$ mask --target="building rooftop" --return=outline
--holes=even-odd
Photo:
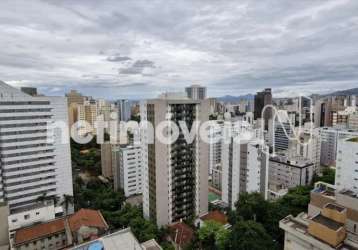
[[[71,231],[75,231],[79,230],[82,226],[94,227],[99,228],[108,229],[108,226],[102,215],[98,210],[85,209],[81,209],[78,211],[70,216],[68,220]]]
[[[120,249],[133,250],[162,250],[159,244],[153,239],[140,244],[129,228],[124,229],[108,235],[104,236],[93,241],[87,242],[78,246],[72,248],[72,250],[116,250]]]
[[[321,214],[319,214],[311,219],[315,222],[321,224],[335,231],[342,227],[343,227],[344,224],[339,223],[331,219],[326,217]]]
[[[311,235],[308,231],[309,219],[306,213],[302,213],[295,217],[294,218],[291,214],[280,221],[280,228],[286,231],[307,242],[311,245],[317,247],[317,249],[321,249],[334,250],[334,249],[341,250],[348,250],[346,249],[354,250],[358,250],[358,244],[351,241],[347,238],[344,242],[335,248],[332,247],[326,243]]]
[[[201,220],[206,221],[214,221],[223,225],[226,225],[228,223],[228,219],[226,215],[223,213],[217,210],[209,212],[208,213],[200,217]]]
[[[35,225],[17,230],[15,234],[14,241],[15,245],[23,244],[23,243],[27,242],[46,237],[46,236],[62,232],[66,231],[65,230],[65,220],[66,219],[63,218],[59,219]]]
[[[168,226],[169,229],[171,233],[171,237],[173,241],[177,244],[181,246],[188,244],[191,242],[194,236],[194,231],[191,227],[186,224],[182,222],[178,222]]]
[[[331,210],[335,210],[339,212],[341,212],[345,210],[345,208],[341,206],[334,204],[330,203],[328,204],[324,207],[331,209]]]
[[[300,168],[304,168],[313,165],[313,161],[312,163],[309,159],[304,158],[300,156],[290,157],[285,153],[279,153],[281,154],[277,154],[269,159],[270,161],[285,164],[293,167]]]
[[[57,219],[43,223],[37,224],[27,227],[18,229],[15,233],[14,240],[14,245],[20,245],[26,242],[30,242],[39,239],[47,237],[54,234],[60,233],[66,231],[66,221],[68,221],[70,231],[75,232],[79,230],[82,226],[93,227],[99,228],[108,229],[108,226],[102,215],[100,211],[88,209],[82,209],[77,212],[73,214],[63,218]]]

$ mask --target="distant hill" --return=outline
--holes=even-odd
[[[332,96],[347,95],[358,95],[358,88],[354,88],[350,89],[344,90],[334,92],[329,94],[323,95],[324,96]]]
[[[234,96],[228,95],[220,97],[215,98],[219,101],[221,101],[227,103],[231,102],[233,103],[238,102],[243,99],[251,100],[254,99],[254,95],[252,94],[246,94],[248,95]]]

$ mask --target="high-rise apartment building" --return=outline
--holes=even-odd
[[[260,192],[266,199],[268,178],[268,158],[265,152],[262,144],[258,141],[253,141],[237,143],[232,138],[230,143],[223,142],[222,147],[222,199],[231,209],[235,209],[235,204],[238,200],[241,193]]]
[[[209,136],[210,140],[209,147],[209,174],[212,174],[213,170],[216,166],[221,164],[221,148],[222,144],[223,128],[223,121],[217,121],[217,126],[214,126],[210,128]]]
[[[89,133],[96,134],[96,130],[95,128],[97,120],[98,122],[99,117],[98,106],[97,101],[93,99],[88,99],[90,100],[87,100],[82,104],[75,105],[77,106],[77,121],[83,121],[87,122],[86,126],[80,128],[79,130],[79,134],[84,134]]]
[[[185,141],[182,129],[179,129],[179,135],[178,139],[171,143],[164,143],[158,139],[159,135],[155,133],[154,139],[154,143],[148,145],[148,136],[144,135],[142,139],[144,172],[143,193],[143,204],[144,216],[156,222],[159,226],[169,224],[181,220],[204,214],[208,211],[208,167],[209,163],[208,154],[208,145],[198,135],[192,143]],[[158,99],[150,100],[141,107],[141,116],[142,120],[150,122],[156,129],[161,122],[170,121],[178,125],[179,121],[184,121],[190,131],[194,121],[204,122],[208,120],[210,106],[207,101],[190,100],[167,93]]]
[[[143,170],[142,157],[141,146],[133,145],[122,145],[117,147],[118,160],[116,168],[119,168],[115,172],[115,180],[117,188],[120,187],[124,192],[126,197],[142,193],[143,181]]]
[[[221,153],[223,130],[223,121],[215,121],[216,125],[217,126],[212,126],[209,131],[209,136],[210,140],[209,145],[209,180],[211,181],[211,185],[215,188],[219,190],[221,190],[221,180],[222,182],[221,173]]]
[[[101,168],[102,176],[112,179],[114,174],[112,160],[112,149],[114,145],[109,142],[106,142],[101,144]]]
[[[130,120],[131,116],[131,104],[129,100],[122,99],[117,101],[116,102],[115,104],[118,111],[118,119],[119,121],[123,121],[125,122]]]
[[[271,118],[272,120],[272,109],[270,108],[266,108],[264,114],[262,114],[263,111],[266,105],[272,105],[272,95],[271,90],[272,89],[268,88],[263,91],[259,92],[255,95],[254,104],[254,119],[256,120],[260,118],[264,119],[264,127],[266,131],[268,128],[268,123]]]
[[[56,129],[51,128],[51,124],[60,119],[66,124],[67,120],[67,107],[65,98],[57,97],[32,97],[0,81],[0,167],[1,171],[0,186],[0,201],[4,201],[8,203],[11,215],[19,210],[30,208],[38,203],[39,196],[56,197],[61,197],[65,194],[69,195],[73,195],[72,186],[72,178],[69,143],[66,143],[61,140],[61,133]]]
[[[350,114],[348,120],[348,128],[354,130],[358,130],[358,112],[353,112],[355,113]]]
[[[289,154],[293,156],[300,156],[309,160],[314,164],[314,173],[319,174],[321,170],[320,168],[321,150],[321,137],[319,128],[310,129],[306,127],[299,135],[298,141],[297,139],[290,141],[289,150]],[[300,131],[296,131],[297,135]]]
[[[346,139],[342,139],[338,140],[337,150],[336,173],[335,179],[335,183],[337,190],[351,190],[356,193],[358,193],[358,135],[357,137],[353,137]]]
[[[358,136],[358,131],[356,130],[350,130],[339,128],[326,127],[322,127],[321,129],[320,127],[321,141],[321,164],[325,166],[329,166],[337,164],[336,163],[337,146],[338,140],[346,138],[353,136]]]
[[[70,92],[65,95],[67,97],[67,101],[68,105],[69,106],[74,103],[77,104],[84,104],[84,102],[86,99],[87,98],[75,90],[70,90]]]
[[[185,88],[185,92],[186,92],[188,98],[195,100],[202,100],[206,99],[207,91],[206,87],[198,85],[192,85],[190,86]]]

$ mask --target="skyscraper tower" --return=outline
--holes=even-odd
[[[267,108],[263,115],[262,113],[266,105],[272,105],[272,96],[271,89],[267,88],[263,91],[259,92],[255,95],[254,104],[254,119],[256,120],[260,118],[264,119],[265,125],[264,127],[266,131],[268,128],[268,122],[272,117],[272,110],[271,108]]]
[[[184,219],[188,219],[206,213],[208,210],[208,145],[197,136],[192,143],[188,143],[184,138],[183,132],[180,127],[179,138],[172,143],[166,144],[157,139],[159,135],[155,134],[153,144],[148,144],[142,140],[144,171],[143,196],[143,204],[144,216],[156,222],[158,226],[166,225]],[[171,121],[178,125],[179,121],[184,121],[190,131],[194,121],[204,122],[208,120],[209,111],[210,107],[207,101],[201,101],[179,98],[173,98],[167,96],[160,99],[149,100],[146,105],[142,105],[141,110],[141,115],[142,119],[152,123],[155,129],[161,121]]]

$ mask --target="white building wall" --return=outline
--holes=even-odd
[[[45,192],[47,196],[56,195],[56,172],[55,147],[51,133],[51,129],[47,128],[47,124],[52,122],[53,111],[51,106],[48,101],[35,97],[29,96],[14,88],[0,81],[0,143],[1,163],[0,167],[2,176],[1,180],[3,191],[1,199],[7,202],[10,208],[10,213],[13,213],[15,209],[31,206],[37,202],[37,198]]]
[[[247,192],[261,192],[262,188],[266,189],[266,185],[261,186],[261,174],[262,168],[267,166],[263,166],[266,161],[262,161],[261,154],[261,147],[256,141],[239,144],[234,142],[230,143],[223,143],[222,148],[222,200],[229,205],[231,209],[235,209],[235,203],[238,201],[240,193]],[[264,181],[267,178],[263,178]]]
[[[342,139],[338,141],[337,152],[336,175],[335,180],[335,184],[338,191],[345,189],[351,190],[358,193],[358,142],[352,141],[348,139]]]
[[[9,231],[13,231],[17,229],[31,225],[35,223],[43,222],[55,219],[55,213],[56,215],[55,208],[53,202],[49,201],[47,205],[46,204],[35,207],[33,209],[29,210],[22,211],[14,214],[11,214],[8,218],[9,227]]]
[[[124,191],[126,197],[142,193],[143,175],[143,170],[141,156],[141,146],[126,146],[119,149],[120,179],[119,177],[120,182],[120,186]]]
[[[53,122],[57,123],[63,127],[54,130],[54,138],[56,169],[56,188],[57,195],[61,200],[64,195],[68,195],[73,196],[72,168],[69,134],[64,130],[69,127],[62,125],[68,125],[68,114],[67,99],[64,97],[46,97],[46,99],[49,99],[52,107],[53,117]]]
[[[1,163],[0,167],[2,175],[1,182],[2,190],[6,190],[6,195],[1,198],[9,204],[10,208],[11,215],[23,209],[31,209],[39,204],[39,197],[45,195],[48,197],[60,197],[64,194],[73,195],[70,148],[67,135],[67,140],[62,141],[61,130],[67,132],[68,127],[67,100],[62,97],[34,97],[27,95],[16,89],[0,81],[0,111],[0,143]],[[59,121],[60,129],[54,129],[54,121]]]

